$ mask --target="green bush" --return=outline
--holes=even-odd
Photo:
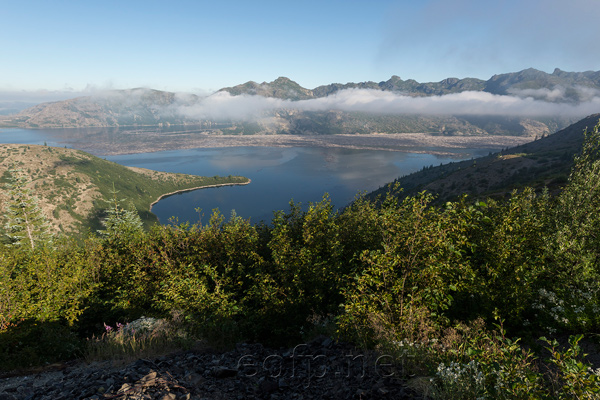
[[[63,320],[73,325],[84,310],[83,304],[95,288],[96,284],[97,265],[86,255],[86,250],[69,241],[55,242],[55,247],[38,247],[31,249],[20,247],[5,247],[0,255],[0,320],[0,330],[12,322],[25,319],[45,322]]]
[[[600,159],[598,125],[589,135],[563,192],[555,197],[526,188],[503,200],[474,200],[467,197],[437,207],[427,192],[399,201],[392,195],[374,202],[359,196],[347,209],[336,212],[327,197],[303,209],[292,202],[288,211],[277,211],[270,225],[253,225],[234,214],[228,219],[214,211],[207,225],[157,225],[144,231],[135,212],[115,207],[101,235],[75,241],[58,239],[46,246],[0,246],[0,346],[8,352],[0,362],[5,369],[16,356],[25,366],[76,355],[81,339],[103,331],[104,324],[127,323],[144,315],[161,319],[178,312],[189,331],[223,347],[241,340],[254,340],[273,345],[296,344],[309,332],[328,331],[333,320],[339,337],[394,353],[405,362],[406,373],[416,376],[411,382],[430,396],[464,398],[543,398],[597,395],[597,375],[583,359],[576,339],[564,350],[549,342],[553,375],[541,367],[543,360],[523,347],[517,336],[530,345],[541,334],[597,332],[600,322]],[[98,353],[132,344],[107,334],[93,343]]]
[[[28,319],[13,323],[0,332],[0,370],[7,371],[17,369],[35,367],[46,364],[70,359],[81,356],[84,343],[64,321],[41,322],[34,319]]]
[[[370,340],[377,338],[379,332],[386,334],[393,331],[400,337],[415,341],[419,335],[428,335],[423,325],[424,321],[434,326],[443,326],[448,322],[446,313],[453,301],[453,293],[464,289],[470,285],[473,273],[466,256],[469,244],[466,234],[469,227],[463,208],[450,205],[443,211],[431,206],[432,196],[425,193],[413,198],[409,197],[399,204],[395,197],[389,195],[378,214],[378,219],[382,248],[374,250],[365,249],[361,253],[360,259],[364,264],[362,271],[356,278],[354,284],[345,290],[345,309],[340,318],[340,328],[348,334],[356,334]]]

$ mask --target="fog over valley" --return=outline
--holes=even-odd
[[[320,111],[337,110],[349,112],[362,112],[382,114],[462,115],[551,116],[582,117],[593,113],[600,109],[600,90],[581,88],[582,93],[589,94],[584,102],[574,103],[561,96],[564,91],[558,88],[553,90],[524,90],[511,95],[499,95],[483,92],[469,91],[438,96],[411,96],[370,89],[347,89],[322,98],[295,101],[251,95],[233,96],[226,92],[219,92],[199,100],[196,104],[179,106],[176,110],[185,117],[200,119],[247,119],[280,109],[295,109],[305,111]]]

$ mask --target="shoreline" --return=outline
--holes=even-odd
[[[120,143],[118,147],[104,144],[89,150],[83,149],[84,151],[100,153],[105,156],[197,149],[239,147],[298,147],[341,148],[361,150],[391,151],[432,154],[437,155],[451,155],[460,149],[487,148],[500,150],[506,147],[513,147],[533,141],[533,137],[503,135],[499,136],[443,136],[426,133],[403,133],[401,134],[363,134],[359,135],[343,134],[322,136],[306,135],[258,135],[228,136],[200,135],[195,136],[181,137],[168,143],[161,140],[152,141],[153,137],[148,138],[147,146],[140,147],[138,143]]]
[[[99,157],[167,151],[237,147],[298,147],[341,148],[363,150],[391,151],[445,155],[450,155],[461,149],[484,148],[499,150],[533,141],[534,137],[524,136],[494,135],[440,135],[429,133],[381,133],[359,134],[311,135],[217,135],[202,133],[183,133],[169,136],[169,141],[165,141],[165,137],[157,132],[144,132],[144,140],[140,141],[138,135],[123,135],[118,143],[114,143],[101,135],[90,137],[86,135],[76,136],[67,135],[47,139],[71,148],[85,151]]]
[[[172,192],[167,193],[162,195],[158,197],[158,199],[151,203],[149,210],[151,213],[153,206],[157,204],[161,200],[167,197],[186,192],[208,188],[220,187],[229,186],[236,186],[247,185],[251,183],[251,179],[248,178],[248,182],[234,183],[229,183],[209,185],[183,189]]]

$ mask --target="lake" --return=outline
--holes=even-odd
[[[152,210],[163,224],[173,217],[177,217],[179,221],[198,221],[199,216],[195,209],[199,207],[204,215],[201,222],[206,223],[213,209],[217,208],[227,217],[234,211],[243,218],[250,218],[252,222],[271,221],[274,210],[289,210],[289,201],[293,200],[307,206],[309,202],[319,202],[327,192],[333,205],[338,208],[349,204],[360,191],[372,191],[400,176],[419,170],[424,166],[435,165],[486,154],[488,151],[461,153],[453,157],[401,152],[331,148],[319,148],[239,147],[229,148],[193,149],[129,155],[111,156],[106,158],[124,165],[166,171],[210,176],[217,175],[244,175],[253,181],[248,185],[211,188],[182,193],[165,198],[155,205]]]
[[[453,149],[451,154],[437,155],[416,152],[354,149],[335,147],[299,147],[241,146],[159,151],[158,152],[103,156],[107,159],[123,165],[146,168],[161,171],[210,176],[242,175],[253,180],[249,185],[211,188],[182,193],[165,198],[156,204],[152,210],[158,217],[161,223],[168,223],[172,216],[183,222],[197,222],[200,216],[195,209],[202,209],[202,222],[206,223],[213,209],[217,208],[228,218],[233,210],[243,218],[250,218],[251,222],[271,221],[275,210],[289,210],[290,199],[306,207],[311,202],[319,202],[326,192],[336,208],[343,207],[350,203],[357,194],[363,191],[370,192],[403,175],[420,170],[425,166],[436,165],[486,155],[495,148],[475,149]],[[96,135],[99,130],[93,128],[72,130],[42,130],[8,129],[0,131],[0,141],[7,143],[44,144],[89,149],[91,135]],[[119,130],[110,129],[109,140],[121,140]]]

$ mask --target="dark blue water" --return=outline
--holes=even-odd
[[[391,151],[363,150],[335,148],[226,147],[168,151],[112,156],[105,158],[127,166],[141,167],[161,171],[210,176],[242,175],[253,180],[249,185],[210,188],[187,192],[165,198],[155,205],[152,210],[163,224],[175,217],[181,222],[189,221],[195,223],[201,217],[196,208],[202,209],[202,222],[206,223],[213,210],[218,208],[227,218],[234,209],[237,214],[254,222],[270,222],[276,210],[289,210],[289,204],[291,200],[306,207],[311,202],[319,202],[327,192],[335,208],[345,207],[359,192],[370,192],[401,176],[417,171],[426,166],[487,155],[491,149],[478,149],[458,150],[450,156]],[[116,128],[88,128],[84,129],[48,129],[42,130],[8,129],[0,130],[0,143],[40,144],[88,150],[93,143],[122,143],[126,140],[132,141],[140,140],[140,136],[133,135],[127,130]],[[162,140],[167,142],[171,127],[156,131],[165,135]]]
[[[327,193],[336,209],[345,206],[361,191],[372,191],[400,176],[419,170],[424,166],[437,165],[488,153],[482,150],[481,154],[467,153],[458,154],[454,157],[442,157],[429,154],[423,154],[382,151],[328,148],[235,147],[230,148],[194,149],[130,155],[112,156],[106,158],[121,164],[164,171],[210,176],[217,175],[242,175],[253,180],[249,185],[203,189],[179,194],[161,200],[152,210],[164,224],[172,217],[178,218],[179,222],[197,222],[199,217],[196,207],[202,209],[202,222],[206,223],[215,207],[228,218],[234,209],[236,214],[255,222],[263,221],[270,222],[275,210],[289,210],[290,199],[305,206],[312,202],[318,202]]]

